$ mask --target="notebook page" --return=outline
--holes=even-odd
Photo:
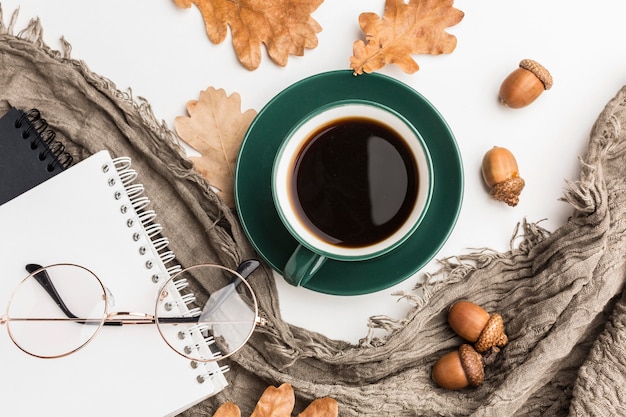
[[[147,416],[174,415],[225,387],[226,381],[222,375],[201,384],[196,381],[197,375],[206,372],[205,368],[194,369],[188,360],[172,351],[160,337],[156,325],[105,326],[85,348],[67,357],[56,359],[38,359],[25,354],[12,344],[4,327],[0,325],[0,388],[2,393],[0,415],[26,415],[109,416],[134,415]],[[128,213],[121,214],[121,205],[131,206],[126,195],[117,201],[107,180],[113,176],[119,182],[116,171],[103,174],[101,166],[111,161],[108,152],[102,151],[79,163],[0,207],[0,264],[2,268],[0,283],[0,311],[3,315],[12,290],[27,274],[24,267],[28,262],[46,265],[57,263],[73,263],[82,265],[95,272],[114,296],[115,304],[110,310],[148,313],[153,314],[156,295],[160,285],[151,281],[152,271],[146,271],[145,262],[151,259],[151,252],[140,255],[140,247],[149,243],[144,235],[137,242],[133,238],[133,227],[128,227]]]

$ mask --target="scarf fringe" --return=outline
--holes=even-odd
[[[408,317],[412,316],[426,305],[433,294],[443,290],[449,285],[463,281],[473,271],[484,268],[496,261],[509,257],[514,254],[527,254],[537,245],[550,236],[551,232],[540,226],[540,222],[546,219],[535,222],[529,222],[525,219],[516,225],[510,241],[510,248],[508,252],[501,253],[488,248],[477,248],[467,254],[443,258],[437,261],[441,268],[433,273],[426,272],[421,276],[419,281],[411,291],[398,291],[390,295],[398,297],[398,301],[404,300],[412,304],[413,309],[406,317],[398,319],[383,315],[371,316],[368,322],[368,335],[359,341],[359,346],[366,347],[375,347],[384,345],[393,332],[402,329],[408,321]],[[381,331],[386,334],[379,337]]]

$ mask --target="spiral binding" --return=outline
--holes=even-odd
[[[156,263],[161,263],[167,272],[183,269],[178,265],[168,266],[175,258],[173,252],[168,250],[169,240],[165,237],[159,236],[163,226],[154,222],[156,218],[156,212],[148,208],[150,202],[149,198],[143,195],[145,190],[143,185],[134,183],[138,175],[131,165],[131,159],[126,157],[113,158],[113,165],[118,177],[110,176],[107,183],[112,187],[116,186],[118,178],[124,191],[114,191],[115,200],[121,200],[124,195],[128,198],[132,210],[126,205],[122,204],[119,211],[123,214],[131,213],[126,220],[127,227],[132,228],[141,225],[140,232],[135,231],[132,236],[134,241],[140,241],[143,233],[153,250],[153,258],[149,258],[144,262],[146,269],[153,269]],[[138,254],[147,256],[151,254],[147,246],[140,246]],[[156,273],[151,277],[154,283],[160,282],[162,277]],[[106,174],[110,168],[106,164],[102,169]]]
[[[73,158],[71,154],[65,151],[65,147],[60,141],[56,140],[56,133],[52,130],[48,128],[49,126],[47,122],[41,115],[39,109],[31,109],[26,112],[22,112],[21,116],[14,122],[14,128],[21,129],[25,124],[26,126],[21,135],[24,140],[28,139],[32,136],[33,138],[29,144],[32,150],[38,149],[40,144],[44,144],[43,149],[39,153],[39,159],[44,162],[48,156],[52,156],[52,161],[48,163],[47,170],[53,172],[56,166],[62,169],[68,168],[73,162]]]
[[[148,208],[150,201],[144,194],[144,185],[133,182],[137,179],[137,173],[131,166],[131,159],[127,157],[119,157],[112,160],[113,167],[118,176],[112,175],[107,179],[108,185],[118,191],[113,191],[113,197],[120,202],[120,212],[126,216],[125,221],[128,228],[134,230],[131,236],[135,242],[147,241],[145,245],[139,246],[139,255],[149,257],[143,262],[147,271],[164,271],[168,277],[161,277],[158,272],[153,272],[151,276],[152,282],[156,284],[174,275],[182,270],[182,266],[174,262],[175,258],[173,251],[169,250],[169,240],[161,235],[162,228],[161,224],[155,222],[156,212]],[[189,284],[186,279],[177,279],[172,282],[179,296],[174,297],[170,305],[164,308],[171,309],[177,308],[191,316],[199,316],[201,312],[200,308],[190,306],[196,299],[194,294],[190,291]],[[219,366],[215,364],[199,364],[193,361],[191,365],[193,369],[199,369],[202,373],[197,376],[198,383],[212,380],[216,375],[222,374],[228,370],[227,366]],[[208,349],[214,342],[211,337],[207,337],[203,329],[198,328],[193,331],[193,337],[189,337],[191,344],[184,348],[199,350]],[[112,170],[110,166],[106,164],[101,168],[105,174]],[[216,357],[221,357],[220,352],[210,351]],[[124,203],[124,196],[128,199],[128,203]]]
[[[199,383],[203,383],[207,380],[209,380],[216,376],[218,373],[222,374],[226,372],[230,370],[229,369],[228,365],[223,365],[225,366],[221,366],[218,370],[213,370],[197,376],[197,380]]]

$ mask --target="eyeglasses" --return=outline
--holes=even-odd
[[[10,338],[17,347],[26,353],[39,358],[57,358],[66,356],[80,350],[92,340],[103,326],[119,326],[129,324],[156,324],[158,331],[167,345],[180,355],[193,361],[208,362],[225,358],[237,352],[250,338],[257,324],[261,324],[256,297],[251,287],[245,279],[259,264],[255,259],[242,263],[235,271],[219,265],[203,264],[183,269],[165,282],[157,293],[154,314],[123,312],[108,312],[114,301],[113,296],[96,275],[85,267],[73,264],[56,264],[44,267],[32,264],[27,266],[29,274],[15,289],[8,304],[5,315],[0,318],[0,324],[6,325]],[[202,285],[202,291],[188,292],[193,282]],[[194,297],[209,297],[202,303]]]

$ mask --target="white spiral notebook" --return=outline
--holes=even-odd
[[[167,247],[167,240],[160,236],[160,227],[155,221],[156,214],[151,208],[128,158],[112,159],[108,151],[101,151],[12,200],[0,206],[0,262],[2,273],[0,280],[0,315],[4,314],[7,303],[14,288],[28,274],[24,266],[29,263],[45,265],[60,263],[75,263],[89,268],[96,274],[115,297],[115,311],[153,313],[156,296],[162,282],[180,267],[173,265],[174,255]],[[89,344],[74,354],[59,359],[38,359],[23,353],[11,341],[4,325],[0,327],[0,416],[62,415],[67,416],[153,416],[174,415],[224,388],[227,383],[218,363],[194,364],[176,353],[164,343],[155,325],[135,325],[131,326],[105,326]],[[159,273],[158,284],[152,277]]]

